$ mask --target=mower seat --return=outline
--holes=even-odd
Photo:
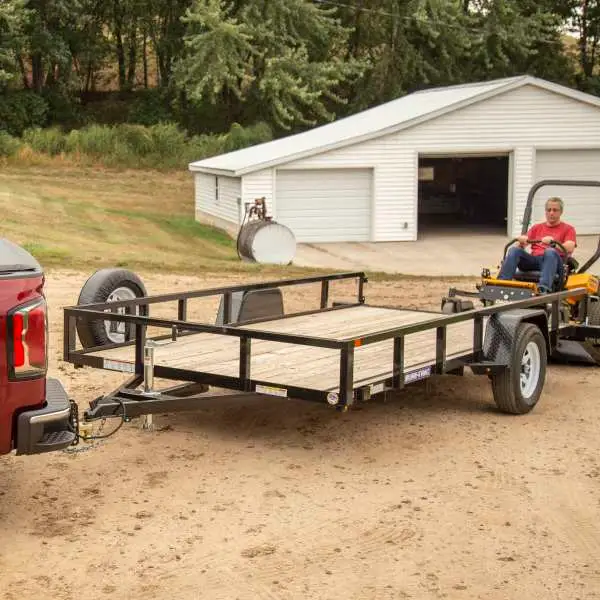
[[[517,281],[531,282],[535,283],[538,282],[541,276],[541,271],[537,270],[525,271],[517,270],[514,277]],[[559,279],[559,274],[557,273],[554,278],[554,282],[557,282]]]
[[[538,270],[524,271],[517,269],[515,276],[515,280],[527,282],[537,283],[541,276],[541,271]],[[576,260],[569,256],[563,264],[563,274],[562,281],[566,281],[570,273],[577,269],[578,264]],[[561,289],[561,278],[558,273],[554,276],[553,285],[554,290],[558,290]]]

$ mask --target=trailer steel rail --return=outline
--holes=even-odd
[[[146,413],[166,404],[135,389],[145,379],[145,350],[149,342],[158,344],[196,333],[210,333],[239,339],[239,365],[237,377],[202,371],[151,364],[151,377],[216,386],[235,392],[265,394],[264,390],[285,388],[286,395],[294,398],[328,402],[342,409],[352,405],[355,400],[388,389],[397,389],[430,375],[458,372],[468,365],[475,373],[488,373],[508,366],[484,360],[484,319],[512,311],[550,307],[546,335],[549,348],[556,347],[560,334],[559,309],[563,299],[583,297],[588,293],[583,287],[452,314],[431,313],[431,319],[358,336],[330,337],[315,335],[302,335],[249,328],[248,325],[305,315],[344,310],[354,306],[366,306],[363,287],[367,280],[364,271],[330,275],[150,296],[115,302],[68,307],[64,309],[64,360],[80,367],[106,368],[104,358],[93,354],[98,351],[135,345],[134,363],[122,371],[134,376],[116,391],[92,403],[91,415],[114,414],[120,406],[111,397],[116,394],[136,404],[135,414],[143,414],[140,402],[148,401]],[[263,340],[339,351],[338,389],[324,390],[287,384],[283,381],[265,381],[253,378],[251,370],[252,340]],[[231,324],[231,302],[233,293],[320,282],[320,307],[316,310],[291,312],[279,317],[269,317]],[[355,349],[393,338],[393,363],[387,371],[390,375],[367,385],[355,380]],[[92,321],[114,321],[127,324],[128,331],[135,332],[135,339],[116,344],[78,350],[76,324],[77,320]],[[435,330],[435,359],[433,364],[405,371],[405,337],[411,334]],[[187,300],[208,296],[222,296],[224,311],[224,326],[187,320]],[[447,342],[447,329],[450,325],[473,320],[472,350],[448,357]],[[345,279],[357,279],[356,302],[329,307],[330,282]],[[167,302],[177,302],[177,320],[132,314],[118,314],[112,311],[118,308],[129,310]],[[147,327],[166,328],[170,332],[147,341]],[[190,410],[189,399],[172,399],[171,407]],[[161,400],[169,398],[166,392]],[[404,311],[412,310],[396,307]]]

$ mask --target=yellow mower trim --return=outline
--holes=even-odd
[[[515,280],[503,280],[492,278],[483,278],[483,284],[490,286],[497,286],[519,288],[530,289],[535,292],[537,292],[538,288],[536,283],[532,282],[519,281]]]

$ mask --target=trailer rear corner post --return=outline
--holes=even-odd
[[[340,371],[340,381],[339,392],[340,390],[339,405],[340,409],[345,411],[354,404],[354,349],[356,342],[351,342],[346,344],[341,350]]]

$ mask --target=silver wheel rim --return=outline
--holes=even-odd
[[[534,393],[537,387],[539,381],[541,369],[541,356],[539,346],[534,342],[529,342],[526,347],[522,357],[520,369],[520,386],[521,394],[524,399],[529,399]]]
[[[126,325],[124,322],[110,321],[104,321],[104,325],[107,336],[111,343],[121,343],[125,341],[126,331]],[[111,292],[106,301],[108,302],[112,302],[135,299],[136,295],[132,289],[127,287],[119,287]],[[111,311],[107,310],[106,312],[114,312],[120,314],[125,314],[126,310],[126,307],[119,307]],[[136,307],[132,314],[138,314],[138,307]]]

